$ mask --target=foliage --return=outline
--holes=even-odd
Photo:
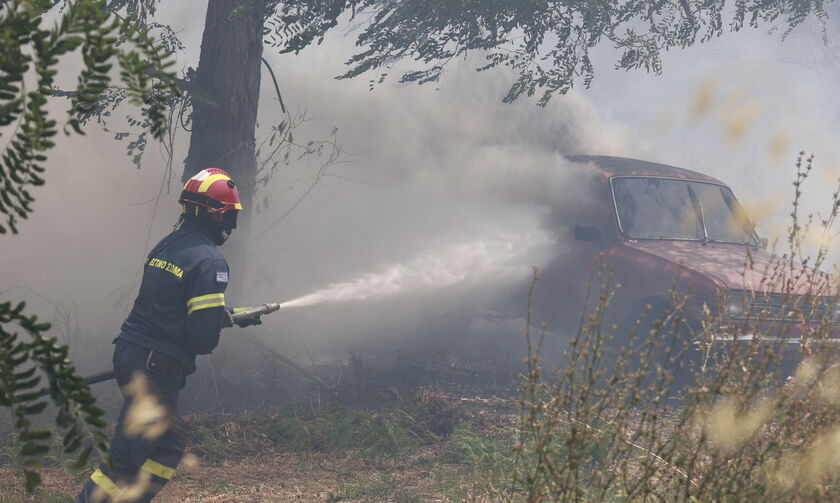
[[[5,224],[0,224],[0,233],[17,233],[18,218],[28,218],[33,200],[28,188],[42,185],[47,151],[55,145],[52,139],[57,133],[56,121],[47,111],[47,99],[51,94],[60,58],[78,51],[83,62],[65,129],[82,134],[78,117],[95,109],[111,81],[111,69],[116,61],[125,87],[125,96],[134,104],[141,105],[152,135],[159,139],[166,131],[166,95],[175,91],[173,76],[167,69],[172,64],[167,51],[150,37],[147,30],[134,22],[112,18],[103,1],[81,0],[66,4],[53,28],[43,28],[42,15],[53,6],[53,1],[0,1],[0,127],[11,126],[10,137],[0,156],[0,214],[5,215]],[[76,467],[83,467],[94,449],[107,461],[107,440],[101,431],[106,425],[101,419],[103,412],[95,406],[95,399],[69,359],[67,346],[58,344],[57,338],[44,336],[50,325],[24,313],[25,303],[2,302],[0,306],[0,407],[9,408],[12,413],[18,446],[17,458],[23,463],[27,490],[32,491],[40,484],[40,477],[34,470],[50,449],[51,432],[34,427],[32,420],[48,406],[47,394],[57,408],[56,424],[63,435],[61,442],[63,453],[75,454]],[[46,379],[47,387],[42,386],[41,372]],[[23,341],[19,328],[29,337]],[[35,87],[26,88],[34,78]]]
[[[60,57],[79,51],[84,65],[78,76],[77,88],[72,97],[67,125],[80,135],[79,116],[94,111],[111,81],[110,72],[114,63],[118,63],[127,98],[134,104],[142,105],[153,137],[160,138],[166,131],[166,95],[177,92],[173,75],[167,70],[173,63],[166,50],[149,36],[147,29],[132,21],[113,18],[105,8],[105,1],[85,0],[69,3],[52,29],[43,28],[42,15],[53,2],[14,0],[0,3],[0,36],[2,51],[0,55],[0,127],[13,126],[8,144],[0,154],[0,214],[6,215],[6,224],[0,224],[0,233],[17,232],[17,219],[29,216],[33,199],[27,188],[42,185],[46,152],[54,146],[53,138],[57,132],[56,121],[50,117],[45,105],[52,89]],[[27,79],[33,68],[37,86],[27,91]]]
[[[377,403],[377,412],[372,413],[357,409],[351,409],[335,404],[328,409],[321,409],[305,414],[293,406],[287,406],[276,412],[258,416],[247,414],[219,425],[217,417],[192,418],[189,430],[193,432],[191,440],[202,457],[213,463],[225,456],[247,456],[267,450],[284,449],[293,451],[343,453],[356,450],[363,458],[376,464],[397,459],[414,451],[417,447],[445,440],[462,420],[462,412],[451,403],[443,404],[444,398],[422,389],[416,397],[404,397],[395,392],[383,403]]]
[[[358,449],[363,457],[380,464],[384,459],[393,459],[405,454],[418,444],[418,440],[409,423],[397,410],[384,414],[371,414],[338,408],[331,412],[322,414],[310,421],[303,421],[294,409],[289,408],[273,420],[268,429],[268,435],[276,444],[286,446],[295,450],[306,450],[311,449],[341,451],[349,448]]]
[[[823,0],[736,0],[733,7],[724,1],[672,0],[649,2],[618,0],[603,2],[560,1],[474,0],[455,2],[437,1],[357,0],[333,1],[312,0],[303,2],[279,2],[269,10],[266,40],[284,52],[299,52],[310,44],[323,42],[326,32],[337,24],[339,16],[349,10],[352,16],[361,13],[367,15],[355,43],[362,49],[346,62],[351,68],[339,78],[352,78],[371,71],[382,71],[374,83],[381,83],[399,60],[410,60],[417,66],[403,73],[399,82],[437,82],[449,61],[476,53],[486,58],[478,71],[504,66],[518,73],[518,78],[503,100],[508,102],[540,92],[539,105],[546,105],[554,94],[568,92],[579,78],[588,86],[595,74],[590,51],[600,44],[608,43],[621,52],[616,67],[620,69],[643,69],[659,73],[662,69],[661,52],[674,48],[684,48],[720,36],[726,28],[735,32],[745,27],[782,24],[786,35],[811,16],[824,20],[827,16]],[[732,14],[728,22],[724,19],[731,8]]]
[[[216,438],[211,430],[207,427],[201,426],[195,430],[197,437],[195,440],[200,445],[205,457],[205,459],[208,463],[213,464],[217,463],[223,456],[225,448],[224,444]]]
[[[435,472],[438,485],[445,489],[451,501],[479,501],[484,500],[480,496],[493,496],[495,492],[507,493],[514,485],[514,476],[516,472],[518,460],[514,443],[516,432],[506,428],[490,432],[477,430],[468,423],[459,426],[455,431],[443,454],[440,459],[442,463]]]
[[[567,93],[579,78],[588,86],[595,74],[590,51],[600,44],[608,43],[621,52],[615,67],[622,69],[642,69],[658,73],[662,71],[662,52],[675,48],[685,48],[721,36],[725,30],[738,31],[746,27],[783,28],[783,37],[811,17],[824,22],[827,17],[826,6],[832,0],[735,0],[734,4],[719,0],[666,0],[652,3],[633,0],[612,0],[607,2],[494,0],[490,1],[469,0],[456,2],[417,0],[308,0],[299,1],[269,0],[265,6],[265,42],[285,53],[298,53],[310,45],[322,43],[328,31],[337,27],[342,16],[362,19],[356,45],[362,49],[347,61],[349,70],[338,78],[352,78],[370,71],[382,71],[370,85],[383,82],[397,62],[408,59],[420,67],[403,72],[399,82],[427,83],[438,80],[449,62],[476,52],[486,60],[477,70],[482,71],[498,67],[510,68],[518,73],[518,78],[505,97],[506,102],[541,92],[539,103],[544,106],[555,93]],[[111,0],[112,9],[126,8],[129,13],[153,14],[156,0]]]
[[[107,440],[100,430],[107,425],[101,419],[104,413],[98,408],[87,384],[75,373],[75,368],[67,358],[68,346],[59,345],[56,338],[48,338],[43,335],[49,328],[49,323],[39,323],[37,317],[24,315],[24,302],[14,306],[9,302],[0,303],[0,407],[9,408],[12,413],[17,437],[17,457],[24,467],[27,489],[31,491],[40,484],[40,476],[32,469],[40,466],[39,459],[49,452],[51,435],[49,431],[37,428],[32,424],[33,417],[44,411],[48,404],[43,392],[47,390],[52,401],[57,407],[56,423],[63,435],[61,442],[65,453],[77,453],[76,466],[83,467],[94,449],[107,461]],[[30,341],[21,341],[19,333],[11,329],[15,324],[28,334]],[[37,371],[43,372],[49,388],[41,386],[42,378]]]
[[[295,450],[305,450],[310,448],[312,444],[312,434],[304,421],[300,419],[297,413],[293,408],[289,407],[284,413],[275,418],[269,425],[267,433],[269,437],[277,442],[288,446]],[[327,418],[328,423],[337,423],[343,426],[341,422],[334,421],[330,422]],[[342,436],[337,438],[343,438],[343,434]]]
[[[745,277],[761,276],[754,284],[784,287],[784,311],[789,319],[804,320],[796,325],[761,313],[743,323],[734,323],[727,317],[727,296],[709,308],[699,326],[690,323],[685,308],[692,294],[672,295],[672,310],[645,314],[653,322],[639,322],[629,340],[618,341],[620,334],[602,325],[615,289],[607,266],[593,269],[594,299],[559,368],[545,372],[538,360],[543,337],[529,342],[528,374],[520,407],[516,481],[512,488],[501,487],[494,495],[504,501],[592,502],[597,501],[700,501],[739,502],[766,501],[836,501],[840,494],[840,460],[836,455],[840,429],[837,419],[840,408],[840,368],[832,339],[837,329],[836,316],[813,316],[823,311],[817,299],[832,301],[824,312],[833,313],[837,306],[836,287],[827,285],[828,275],[817,271],[827,257],[829,243],[821,242],[809,260],[802,237],[813,227],[832,236],[839,202],[836,192],[829,211],[818,221],[798,214],[803,185],[811,170],[811,160],[798,161],[787,253],[759,271],[749,259],[745,262]],[[785,379],[786,356],[800,360],[792,379]],[[728,343],[719,339],[722,331],[744,342]],[[783,338],[798,337],[801,345],[791,346]],[[686,367],[692,367],[684,381]]]
[[[583,2],[568,0],[557,2],[486,1],[434,2],[415,0],[316,0],[294,1],[271,0],[265,3],[264,41],[284,53],[298,53],[312,44],[320,44],[328,31],[335,28],[343,17],[364,19],[352,29],[360,28],[355,44],[362,49],[347,61],[349,68],[340,78],[353,78],[369,72],[381,72],[371,83],[371,87],[384,81],[398,61],[408,60],[413,67],[401,74],[400,83],[415,82],[421,84],[438,80],[450,61],[476,53],[486,61],[477,68],[479,72],[503,66],[519,74],[503,101],[512,102],[523,94],[530,96],[540,93],[539,104],[545,106],[554,94],[568,92],[579,79],[588,87],[595,73],[590,51],[600,44],[610,44],[621,53],[615,67],[622,69],[642,69],[658,73],[662,72],[661,52],[674,48],[685,48],[720,36],[727,29],[735,31],[748,27],[783,25],[785,35],[809,18],[826,19],[825,2],[817,0],[738,0],[729,8],[724,1],[668,0],[652,4],[630,0],[616,0],[608,2]],[[333,141],[311,143],[305,146],[295,145],[289,132],[304,117],[289,117],[278,124],[270,139],[268,161],[261,160],[257,179],[263,178],[267,161],[288,163],[289,152],[307,154],[331,144],[334,156],[338,152]],[[124,9],[128,17],[139,19],[149,28],[159,29],[165,46],[172,51],[184,48],[170,27],[146,20],[155,13],[156,0],[110,0],[107,7],[116,13]],[[172,109],[180,108],[177,122],[188,123],[191,105],[187,94],[164,97]],[[145,133],[140,133],[127,149],[137,166],[145,148]],[[119,89],[113,89],[99,109],[109,115],[108,108],[121,101]],[[181,82],[183,91],[190,90],[190,71]],[[130,133],[116,133],[115,139],[125,139]],[[134,120],[145,132],[147,123]],[[279,133],[284,141],[274,142]]]

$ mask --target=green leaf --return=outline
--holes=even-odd
[[[89,446],[82,450],[78,457],[77,461],[73,465],[76,470],[80,470],[84,468],[87,464],[91,454],[93,450],[93,446]]]
[[[32,430],[28,431],[21,432],[18,438],[21,442],[32,441],[41,441],[48,440],[51,436],[51,432],[43,430]]]
[[[41,485],[42,481],[41,477],[38,473],[28,470],[24,470],[25,481],[25,485],[27,492],[32,493],[37,487]]]
[[[70,439],[69,443],[64,445],[64,453],[70,453],[75,452],[81,446],[82,438],[78,433]]]
[[[45,445],[38,444],[32,443],[25,443],[20,450],[20,454],[24,456],[33,457],[40,456],[45,454],[49,451],[49,447]]]

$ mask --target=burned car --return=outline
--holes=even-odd
[[[581,156],[568,159],[585,176],[577,190],[585,195],[570,205],[558,204],[553,232],[557,239],[557,253],[541,270],[532,297],[533,332],[540,322],[546,322],[547,337],[559,350],[577,333],[580,323],[589,323],[588,315],[599,304],[599,286],[609,281],[610,300],[602,321],[604,327],[615,327],[615,342],[627,342],[634,333],[637,340],[645,338],[657,319],[664,319],[677,310],[685,321],[681,336],[687,338],[693,349],[707,351],[712,346],[719,349],[758,340],[784,346],[795,353],[802,353],[812,341],[834,340],[840,313],[828,275],[769,251],[767,240],[759,237],[731,189],[721,181],[701,173],[648,161],[604,156]],[[472,330],[485,330],[500,320],[473,321]]]

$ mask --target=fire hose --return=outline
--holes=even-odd
[[[224,327],[230,327],[239,322],[250,319],[256,319],[263,315],[271,313],[280,309],[281,307],[279,303],[268,303],[260,306],[237,309],[232,312],[226,311]],[[115,372],[114,369],[102,372],[83,378],[86,384],[91,385],[111,380],[115,378]],[[50,391],[46,390],[39,396],[44,396],[49,395]]]

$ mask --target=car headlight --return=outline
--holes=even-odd
[[[724,305],[724,314],[730,318],[743,318],[748,308],[747,302],[748,297],[741,293],[730,293],[727,294]]]
[[[836,324],[840,323],[840,303],[839,305],[836,300],[831,304],[831,322]]]

